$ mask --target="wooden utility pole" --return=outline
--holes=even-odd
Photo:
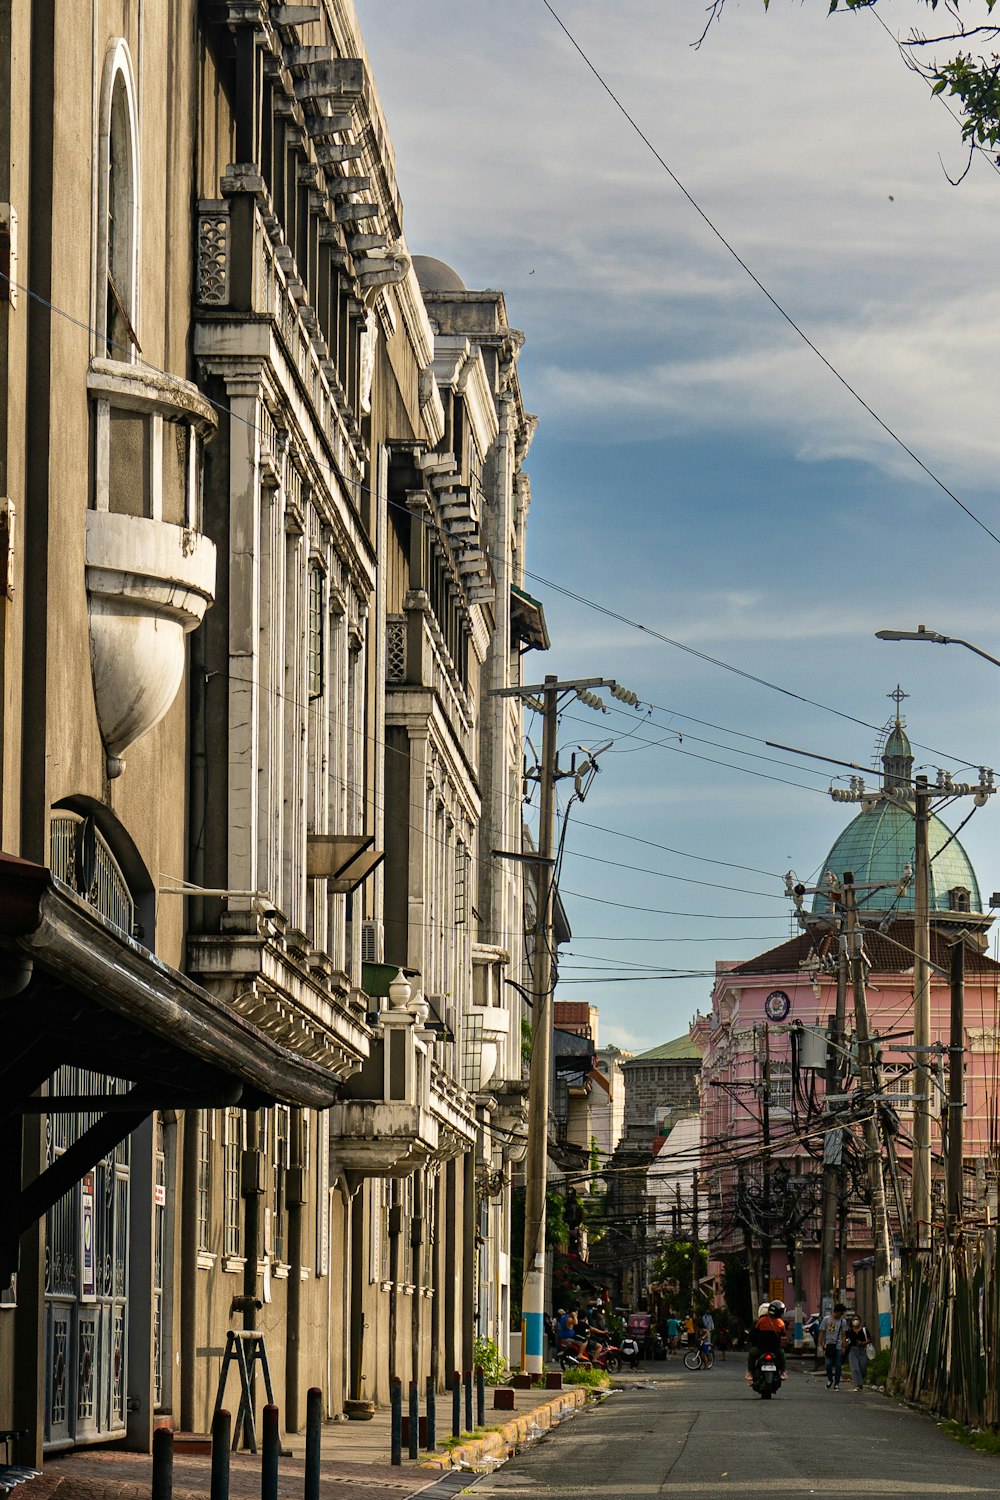
[[[859,1073],[871,1103],[871,1110],[863,1126],[872,1210],[872,1224],[877,1305],[879,1317],[879,1342],[888,1345],[891,1329],[889,1283],[890,1261],[890,1240],[882,1161],[880,1131],[877,1116],[878,1077],[869,1027],[862,945],[862,931],[858,924],[856,898],[852,875],[848,871],[843,878],[847,945],[854,1001]]]
[[[699,1208],[698,1203],[699,1181],[699,1173],[695,1168],[692,1178],[692,1218],[691,1241],[691,1311],[694,1312],[699,1284]]]
[[[961,1232],[963,1213],[964,1094],[964,1011],[965,935],[963,931],[952,944],[950,972],[951,992],[948,1087],[946,1219],[949,1239],[955,1239]]]
[[[820,1292],[821,1301],[828,1296],[832,1310],[836,1280],[836,1245],[842,1152],[842,1134],[835,1134],[835,1129],[827,1129],[824,1141]],[[842,933],[839,947],[835,1014],[829,1019],[826,1077],[826,1111],[828,1123],[830,1119],[830,1096],[835,1093],[843,1068],[842,1049],[846,1028],[846,1002],[848,983],[848,956],[845,938]],[[833,1147],[837,1139],[841,1142],[839,1151]]]
[[[926,776],[916,776],[914,783],[914,1027],[915,1084],[912,1174],[911,1243],[917,1249],[929,1246],[931,1226],[931,1098],[932,1080],[929,1062],[931,1041],[930,982],[929,864],[928,833],[931,796]]]
[[[528,1103],[528,1145],[525,1163],[525,1205],[522,1308],[522,1369],[539,1375],[544,1369],[544,1301],[548,1126],[552,1036],[552,987],[555,815],[555,784],[557,769],[558,678],[546,675],[543,693],[543,731],[541,764],[539,769],[540,799],[537,898],[532,961],[533,977],[532,1043]]]
[[[763,1039],[761,1113],[763,1148],[762,1173],[762,1216],[763,1228],[761,1245],[762,1277],[763,1288],[766,1298],[770,1299],[772,1241],[771,1232],[771,1187],[770,1076],[769,1029],[765,1020],[763,1027]]]

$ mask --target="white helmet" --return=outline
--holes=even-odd
[[[757,1317],[758,1319],[768,1315],[770,1303],[766,1302],[760,1304],[757,1310]]]

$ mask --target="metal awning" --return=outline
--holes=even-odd
[[[510,591],[511,625],[512,633],[529,649],[549,650],[551,644],[542,603],[522,589],[512,585]]]
[[[312,833],[307,836],[307,878],[326,878],[328,894],[348,894],[354,891],[384,859],[384,853],[373,849],[374,835],[319,834]]]
[[[122,932],[43,867],[0,852],[0,1001],[5,1045],[0,1067],[0,1157],[10,1165],[20,1161],[22,1118],[26,1113],[80,1111],[95,1117],[75,1142],[32,1181],[21,1184],[19,1171],[8,1173],[15,1186],[0,1222],[0,1285],[6,1285],[17,1266],[19,1236],[154,1110],[240,1106],[253,1109],[275,1102],[325,1108],[338,1096],[339,1078],[323,1066],[275,1042],[242,1016]],[[36,1091],[63,1065],[85,1068],[110,1080],[107,1092],[48,1099]],[[133,1085],[124,1093],[114,1091],[112,1078]]]

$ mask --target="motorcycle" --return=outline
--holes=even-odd
[[[765,1353],[757,1360],[754,1371],[752,1383],[752,1389],[760,1394],[762,1399],[769,1400],[777,1393],[781,1383],[781,1375],[773,1354]]]
[[[623,1353],[617,1346],[590,1341],[567,1340],[563,1342],[558,1357],[558,1361],[564,1370],[568,1368],[601,1369],[612,1375],[618,1373],[622,1369]]]

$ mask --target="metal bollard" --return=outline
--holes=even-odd
[[[472,1377],[471,1371],[466,1371],[464,1377],[465,1415],[466,1430],[470,1431],[474,1431],[473,1414]]]
[[[452,1437],[458,1439],[461,1435],[461,1379],[460,1372],[456,1370],[453,1372],[452,1393]]]
[[[391,1412],[391,1465],[396,1466],[402,1465],[402,1387],[400,1377],[394,1377],[391,1384],[390,1398]]]
[[[230,1471],[231,1415],[226,1409],[221,1409],[215,1413],[212,1423],[211,1475],[210,1480],[210,1500],[229,1500],[230,1488]]]
[[[433,1377],[427,1377],[426,1409],[426,1451],[433,1452],[436,1448],[436,1392]]]
[[[261,1500],[278,1500],[279,1460],[280,1443],[279,1432],[279,1410],[276,1405],[268,1404],[263,1407],[262,1418],[262,1456],[261,1479]]]
[[[478,1365],[475,1372],[476,1394],[477,1427],[481,1428],[485,1427],[485,1383],[483,1367]]]
[[[152,1473],[151,1500],[172,1500],[173,1486],[173,1433],[171,1429],[162,1427],[154,1430],[152,1445]]]
[[[419,1448],[419,1402],[417,1385],[415,1381],[409,1381],[409,1401],[408,1405],[409,1419],[408,1444],[408,1456],[411,1460],[418,1458]]]
[[[320,1500],[321,1435],[323,1420],[323,1398],[321,1389],[313,1387],[307,1391],[306,1404],[306,1432],[305,1457],[304,1500]]]

